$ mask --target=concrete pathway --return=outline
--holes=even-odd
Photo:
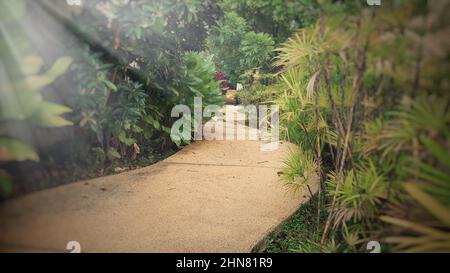
[[[80,242],[82,252],[248,252],[270,231],[298,209],[299,205],[310,197],[307,191],[292,193],[285,188],[277,173],[282,166],[282,161],[290,149],[296,149],[292,144],[281,143],[276,151],[261,151],[261,141],[239,140],[225,141],[198,141],[186,147],[176,154],[154,165],[123,173],[75,183],[33,193],[0,204],[0,251],[29,252],[65,252],[68,241]],[[310,187],[315,191],[318,185],[314,184]]]

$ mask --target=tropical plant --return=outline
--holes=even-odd
[[[249,25],[254,31],[267,33],[272,36],[277,42],[281,42],[288,38],[292,32],[299,28],[305,27],[315,22],[319,15],[319,7],[315,0],[286,1],[266,0],[225,0],[221,5],[225,11],[234,11],[242,17],[247,19]]]
[[[226,74],[230,82],[236,82],[241,72],[240,67],[240,62],[242,58],[242,53],[238,50],[244,37],[248,30],[248,27],[246,21],[233,12],[225,14],[223,18],[210,30],[206,43],[207,48],[210,53],[214,55],[214,60],[218,68]]]
[[[219,81],[215,79],[215,73],[216,69],[212,58],[214,57],[204,52],[201,53],[189,52],[184,56],[184,63],[180,66],[181,76],[173,81],[170,88],[179,94],[176,98],[176,102],[186,105],[191,109],[191,113],[194,113],[195,99],[196,98],[202,99],[202,109],[208,105],[215,105],[219,107],[225,103],[219,85]],[[191,124],[196,127],[196,121],[193,115],[191,117]],[[178,147],[181,143],[181,142],[174,140]]]
[[[257,70],[262,69],[267,71],[271,60],[274,43],[272,39],[268,34],[262,33],[256,33],[252,31],[246,34],[241,42],[239,50],[243,55],[243,57],[240,61],[240,65],[242,68],[257,69]]]
[[[262,69],[267,71],[271,68],[268,65],[272,55],[272,51],[274,43],[270,35],[263,33],[257,33],[253,31],[248,31],[249,28],[244,18],[240,17],[234,12],[230,12],[225,14],[224,18],[217,23],[210,31],[207,41],[207,47],[209,52],[214,55],[214,59],[217,67],[225,73],[229,78],[229,82],[237,82],[242,74],[250,70],[253,75],[257,70]]]
[[[425,154],[428,154],[427,162],[415,161],[415,166],[408,170],[414,178],[402,184],[407,195],[405,203],[392,203],[387,215],[381,217],[381,220],[393,225],[395,227],[385,241],[396,245],[394,250],[409,252],[450,252],[450,182],[448,169],[450,166],[450,156],[444,147],[427,137],[421,137],[421,143],[426,149]],[[438,162],[438,164],[431,164],[428,162]],[[404,208],[408,205],[408,209]]]
[[[44,100],[41,91],[47,86],[51,84],[64,73],[72,62],[71,58],[61,57],[56,60],[49,70],[43,71],[44,61],[40,56],[36,54],[28,38],[27,33],[21,22],[25,14],[25,1],[19,0],[12,2],[0,2],[0,27],[2,31],[0,35],[0,70],[3,77],[0,86],[0,122],[1,126],[0,137],[0,162],[11,161],[39,161],[39,157],[32,146],[24,142],[17,137],[17,133],[14,129],[8,130],[12,123],[20,123],[26,126],[59,127],[70,125],[72,123],[61,116],[71,111],[68,107]],[[5,171],[0,169],[0,195],[5,196],[12,192],[12,176]]]
[[[22,120],[42,124],[48,127],[61,126],[73,123],[75,127],[65,130],[48,130],[48,134],[54,143],[47,145],[47,139],[36,139],[37,143],[44,143],[39,148],[44,162],[36,163],[47,167],[39,170],[54,169],[64,169],[71,180],[87,177],[76,172],[88,166],[87,172],[97,175],[113,171],[118,164],[139,164],[143,162],[151,162],[177,148],[170,136],[170,128],[174,121],[170,114],[173,107],[180,103],[192,103],[195,96],[201,96],[204,103],[222,105],[218,81],[214,79],[215,67],[209,55],[196,53],[204,50],[207,33],[220,17],[221,13],[214,1],[157,0],[121,1],[103,0],[81,1],[80,5],[71,6],[69,1],[56,1],[38,0],[13,3],[2,3],[1,23],[8,33],[2,32],[1,51],[2,63],[8,63],[8,69],[2,64],[1,75],[8,75],[8,80],[2,80],[1,108],[2,138],[6,135],[2,131],[10,126],[3,126],[3,115],[10,123],[15,114]],[[53,67],[39,59],[34,52],[19,53],[27,44],[23,38],[28,34],[20,28],[30,23],[15,23],[11,15],[20,14],[28,18],[48,15],[54,25],[40,24],[33,26],[33,31],[43,31],[52,40],[58,41],[58,52],[72,57],[57,59]],[[39,91],[46,85],[51,84],[68,66],[73,58],[73,65],[68,73],[52,85],[50,93],[69,106],[65,107],[44,101]],[[37,52],[49,53],[43,59],[55,60],[54,51],[50,52],[33,36]],[[14,92],[14,96],[3,95],[3,83],[14,83],[14,88],[25,92]],[[27,79],[16,83],[15,78],[21,78],[22,57]],[[21,151],[29,153],[28,159],[35,159],[36,155],[27,145]],[[45,28],[52,27],[57,23],[62,27],[53,33]],[[1,147],[1,156],[6,158],[6,144]],[[19,147],[15,141],[7,146]],[[11,35],[10,30],[17,30],[17,34]],[[66,113],[67,121],[60,116]],[[8,35],[8,39],[3,39],[3,34]],[[60,90],[60,94],[55,94],[54,90]],[[9,36],[18,36],[11,40]],[[8,152],[9,159],[13,153]]]
[[[312,193],[309,184],[317,183],[318,180],[317,165],[313,156],[306,152],[299,150],[291,151],[290,154],[284,162],[283,174],[283,178],[286,182],[286,185],[290,187],[295,191],[307,187],[310,192],[312,198]]]
[[[337,205],[332,213],[333,220],[335,229],[350,221],[357,223],[364,221],[368,225],[377,220],[378,211],[382,203],[387,197],[387,178],[377,170],[375,165],[371,160],[369,162],[359,167],[356,171],[351,170],[343,176],[339,176],[335,173],[331,172],[327,181],[328,188],[327,193],[331,196],[337,195]],[[340,187],[336,186],[340,183]]]
[[[357,4],[337,8],[327,4],[321,4],[321,18],[314,25],[299,30],[286,42],[279,47],[275,63],[282,86],[275,101],[281,108],[280,122],[283,136],[290,141],[299,144],[302,152],[310,155],[321,180],[319,191],[317,218],[321,219],[324,207],[327,215],[322,227],[317,229],[321,234],[318,244],[322,245],[334,239],[346,244],[351,251],[358,251],[361,243],[371,239],[386,237],[386,241],[394,245],[393,250],[408,251],[447,251],[449,246],[448,235],[448,166],[449,110],[448,88],[443,82],[444,76],[436,71],[435,66],[448,71],[448,62],[442,61],[442,57],[449,53],[440,39],[436,46],[439,50],[432,49],[431,37],[443,37],[437,34],[448,26],[441,21],[449,11],[448,5],[442,3],[398,1],[388,4],[389,8],[381,14]],[[304,168],[303,159],[296,154],[287,158],[288,174],[301,174]],[[340,232],[343,236],[338,237],[331,235],[329,229]],[[380,220],[394,225],[387,228]],[[331,17],[330,10],[340,11]],[[353,15],[348,17],[350,9]]]
[[[255,85],[245,87],[236,94],[237,98],[240,103],[244,105],[250,105],[271,104],[278,98],[280,90],[284,89],[282,83],[274,84],[267,86],[260,83],[253,84]]]
[[[195,62],[200,62],[199,57],[192,61],[194,53],[187,57],[186,51],[202,49],[207,26],[214,23],[217,13],[210,2],[158,1],[142,1],[111,1],[101,2],[97,1],[84,7],[86,11],[80,15],[84,23],[76,30],[83,35],[90,35],[90,47],[84,53],[80,53],[83,60],[83,54],[92,55],[90,66],[81,68],[76,72],[80,82],[85,83],[91,87],[95,87],[97,91],[92,94],[96,99],[85,97],[89,101],[101,101],[95,105],[91,103],[88,117],[99,115],[96,124],[102,128],[93,128],[98,137],[100,145],[106,153],[114,142],[113,149],[121,149],[122,156],[125,151],[118,144],[136,147],[137,138],[142,143],[143,139],[158,141],[154,146],[159,148],[170,146],[169,128],[172,121],[170,117],[171,108],[178,103],[192,102],[195,95],[207,96],[216,92],[215,86],[206,86],[207,76],[212,83],[214,75],[210,73],[210,67],[196,66]],[[199,81],[203,82],[205,90],[193,91]],[[99,49],[98,45],[96,37],[105,38]],[[99,26],[95,18],[107,18]],[[100,54],[97,50],[107,48]],[[149,18],[148,13],[155,14]],[[75,103],[81,105],[85,103]]]
[[[180,78],[175,79],[171,88],[178,93],[177,102],[183,104],[193,107],[194,105],[194,97],[202,98],[203,104],[208,105],[208,104],[221,106],[224,102],[219,86],[219,81],[215,79],[215,73],[216,69],[212,58],[214,57],[205,53],[187,52],[184,57],[182,65],[180,68]]]

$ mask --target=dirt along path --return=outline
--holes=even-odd
[[[57,187],[29,194],[0,204],[0,251],[27,252],[67,252],[66,247],[69,241],[78,241],[82,252],[248,252],[275,227],[297,210],[300,204],[310,198],[307,190],[293,193],[285,188],[279,176],[282,161],[290,149],[296,149],[292,144],[281,142],[276,151],[261,151],[261,140],[204,140],[195,142],[169,158],[147,167],[119,174]],[[317,184],[310,184],[312,191],[317,191]],[[246,127],[247,132],[253,129]]]

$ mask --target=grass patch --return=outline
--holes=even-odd
[[[274,253],[296,253],[301,252],[305,253],[326,252],[334,252],[338,250],[333,244],[323,245],[318,243],[323,230],[323,225],[325,221],[325,215],[322,214],[318,225],[317,212],[317,195],[316,195],[305,203],[301,205],[299,209],[289,218],[271,233],[256,247],[255,252]]]

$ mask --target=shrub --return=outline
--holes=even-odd
[[[318,219],[324,209],[327,217],[317,244],[325,245],[338,238],[338,244],[346,244],[351,251],[364,250],[364,242],[383,239],[394,246],[391,250],[406,251],[449,251],[449,240],[448,227],[450,215],[448,188],[449,167],[448,144],[450,119],[448,113],[449,98],[444,76],[436,71],[436,67],[448,70],[448,64],[441,57],[449,53],[444,42],[438,42],[432,48],[440,48],[440,54],[431,48],[431,44],[423,43],[417,37],[428,40],[447,27],[441,20],[448,12],[448,4],[433,2],[425,9],[418,8],[417,2],[401,1],[389,5],[383,12],[383,16],[372,16],[361,6],[351,4],[348,9],[353,10],[357,16],[353,24],[346,20],[349,13],[345,8],[340,9],[339,16],[324,16],[317,24],[300,30],[277,49],[279,53],[276,61],[284,87],[275,101],[280,105],[280,119],[282,135],[290,141],[301,145],[302,151],[312,156],[320,176],[325,195],[318,198]],[[304,172],[304,158],[295,153],[287,159],[287,173],[289,177],[300,175]],[[434,18],[431,28],[416,28],[414,22],[424,17]],[[402,20],[397,17],[401,12]]]
[[[245,20],[233,12],[225,14],[224,18],[219,21],[216,26],[213,26],[209,33],[207,40],[207,48],[210,53],[214,55],[214,59],[218,69],[222,70],[229,78],[229,82],[237,82],[240,72],[240,61],[242,58],[242,53],[238,50],[244,37],[248,30],[248,27]]]
[[[268,86],[258,83],[254,85],[246,87],[243,89],[238,91],[236,96],[239,102],[245,105],[254,104],[252,105],[267,104],[273,103],[280,93],[280,90],[282,90],[282,84],[276,84]]]
[[[254,69],[262,69],[265,71],[269,70],[274,47],[274,43],[272,39],[268,34],[262,33],[256,33],[252,31],[246,34],[241,43],[239,49],[242,53],[243,57],[240,61],[240,65],[243,70]]]
[[[224,71],[229,78],[229,82],[237,82],[241,74],[249,70],[257,70],[261,69],[270,70],[269,66],[274,43],[270,35],[263,33],[256,33],[253,31],[248,32],[249,29],[244,18],[239,17],[235,12],[225,13],[224,18],[218,22],[217,26],[214,26],[210,32],[207,41],[207,45],[208,51],[214,55],[214,59],[217,66],[220,70]]]

